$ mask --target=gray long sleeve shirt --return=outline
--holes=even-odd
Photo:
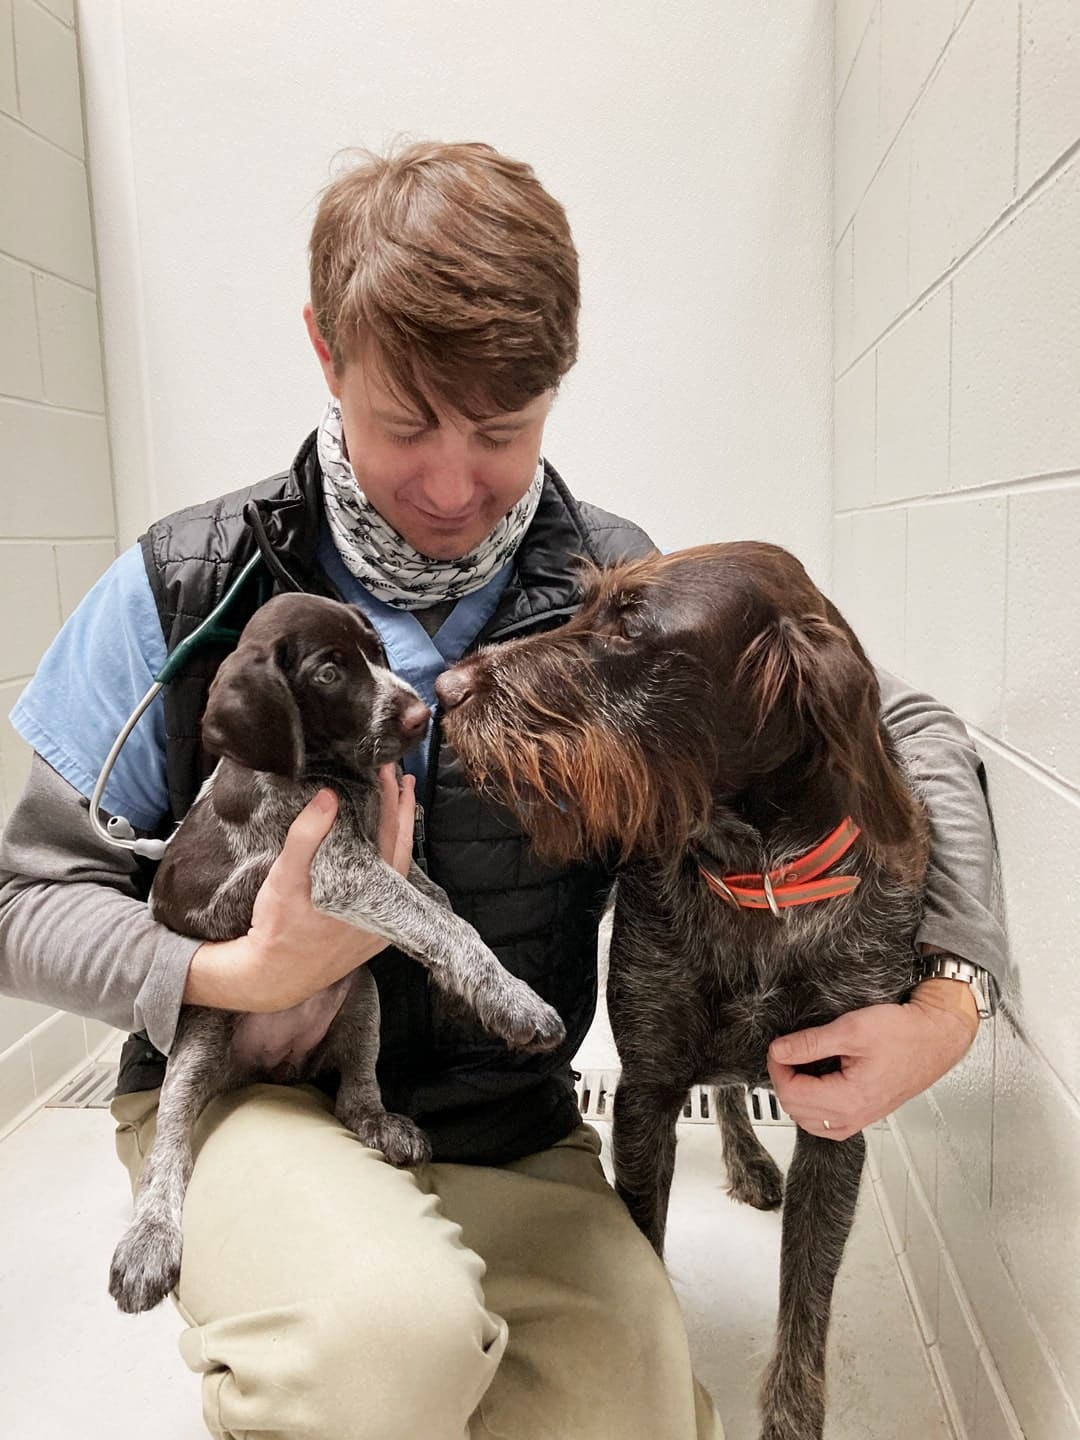
[[[177,935],[151,919],[139,887],[138,862],[128,852],[101,842],[89,824],[87,800],[40,757],[35,755],[29,781],[0,839],[0,991],[104,1021],[124,1030],[144,1030],[157,1048],[167,1054],[173,1040],[190,962],[200,942]],[[938,702],[880,671],[884,719],[930,812],[932,844],[924,917],[915,941],[954,953],[990,971],[1004,989],[1007,961],[1006,939],[993,910],[994,846],[983,786],[983,767],[962,722]]]

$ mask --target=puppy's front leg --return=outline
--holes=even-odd
[[[336,1067],[341,1077],[335,1105],[335,1116],[369,1148],[380,1150],[388,1162],[396,1166],[417,1166],[430,1159],[430,1146],[422,1131],[409,1117],[388,1112],[383,1104],[376,1076],[380,1023],[380,1010],[377,986],[367,966],[361,966],[352,974],[348,996],[325,1037],[313,1068]]]
[[[485,1028],[516,1048],[542,1052],[556,1048],[566,1036],[561,1019],[528,985],[507,971],[480,938],[472,926],[395,872],[369,844],[356,844],[332,831],[317,853],[312,868],[312,903],[319,909],[361,928],[380,934],[428,968],[437,985],[467,1002]]]
[[[133,1217],[114,1254],[108,1288],[121,1310],[131,1313],[152,1309],[175,1287],[180,1275],[182,1244],[181,1220],[184,1198],[192,1167],[192,1133],[195,1122],[209,1101],[233,1085],[229,1057],[230,1015],[226,1012],[193,1007],[182,1010],[159,1101],[154,1143],[143,1168],[135,1198]]]
[[[662,1259],[668,1205],[675,1160],[676,1124],[686,1099],[686,1088],[678,1091],[656,1085],[632,1071],[624,1071],[615,1093],[612,1137],[617,1191],[627,1206],[633,1219]]]

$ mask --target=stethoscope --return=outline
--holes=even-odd
[[[102,801],[107,784],[121,750],[140,719],[161,691],[187,663],[195,651],[210,643],[236,645],[240,632],[223,624],[221,620],[261,563],[284,589],[301,592],[303,588],[288,571],[270,545],[260,511],[260,502],[248,501],[243,510],[243,517],[254,535],[258,548],[206,619],[173,650],[119,733],[104,762],[91,796],[89,814],[96,836],[110,844],[151,860],[161,860],[173,836],[163,839],[138,839],[129,821],[121,815],[113,815],[106,821],[102,821]]]

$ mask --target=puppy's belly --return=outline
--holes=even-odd
[[[270,1013],[247,1013],[240,1017],[233,1032],[232,1045],[235,1060],[245,1066],[276,1078],[289,1078],[299,1073],[308,1058],[322,1040],[345,1000],[351,977],[347,976],[334,985],[289,1010]]]

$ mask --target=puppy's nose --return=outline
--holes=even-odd
[[[451,669],[442,673],[435,681],[436,693],[444,709],[449,710],[461,704],[472,692],[472,686],[468,673],[460,670]]]
[[[431,717],[431,712],[428,706],[418,699],[406,704],[399,717],[399,726],[404,738],[412,740],[424,735]]]

